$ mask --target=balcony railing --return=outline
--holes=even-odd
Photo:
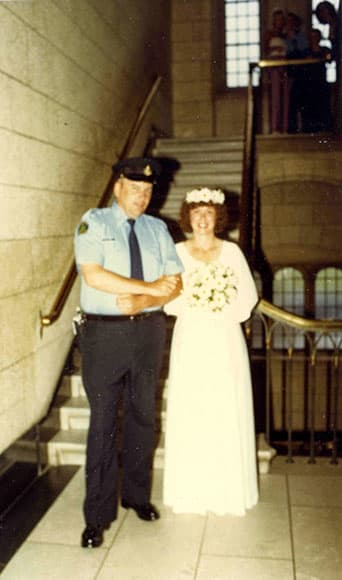
[[[255,389],[262,401],[256,401],[256,413],[263,424],[258,430],[265,428],[266,438],[270,445],[286,452],[288,461],[292,463],[294,453],[308,455],[310,462],[314,463],[317,455],[328,454],[332,463],[337,463],[337,457],[341,455],[342,411],[341,373],[342,320],[313,320],[292,314],[262,299],[247,326],[247,335],[251,351],[252,366]],[[260,419],[260,413],[264,416]]]

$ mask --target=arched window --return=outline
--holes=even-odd
[[[292,313],[300,315],[304,315],[304,281],[302,273],[298,270],[288,266],[277,271],[273,280],[273,301],[275,305],[279,306]],[[291,330],[287,330],[286,334],[281,328],[275,332],[273,344],[277,348],[287,348],[291,340],[296,336],[293,346],[297,348],[304,348],[304,337]]]
[[[240,87],[246,87],[248,84],[249,63],[258,61],[260,57],[260,4],[259,0],[225,0],[225,46],[226,78],[226,86],[231,88]]]
[[[334,267],[329,267],[321,270],[318,273],[315,280],[315,310],[316,318],[321,319],[342,319],[342,270]],[[327,348],[331,349],[333,346],[332,341],[327,337],[320,340],[318,344],[318,348]]]

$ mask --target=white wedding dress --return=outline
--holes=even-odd
[[[218,262],[230,267],[238,279],[237,296],[224,312],[208,312],[188,306],[183,294],[165,307],[166,313],[177,315],[172,342],[169,371],[165,449],[164,504],[171,507],[175,513],[190,513],[203,514],[210,512],[220,515],[227,514],[244,515],[246,509],[256,505],[258,497],[254,419],[248,352],[240,323],[248,318],[258,299],[253,279],[244,256],[236,244],[224,241]],[[185,243],[181,242],[176,247],[184,266],[183,283],[185,288],[188,273],[202,264],[188,253]]]

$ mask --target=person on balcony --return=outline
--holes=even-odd
[[[340,43],[338,21],[338,15],[336,11],[335,7],[331,2],[327,1],[323,1],[318,3],[314,12],[319,22],[324,25],[328,25],[329,29],[328,38],[331,44],[331,55],[333,59],[337,59],[337,53],[340,48]]]
[[[304,95],[301,114],[302,118],[302,131],[306,133],[311,133],[332,131],[333,123],[331,109],[331,99],[330,86],[326,77],[326,62],[331,56],[331,52],[327,47],[321,46],[322,35],[319,29],[312,29],[310,36],[310,47],[308,52],[308,56],[314,58],[321,59],[321,61],[307,66],[303,72],[303,80],[302,87]]]
[[[258,502],[258,493],[254,421],[249,359],[241,323],[249,318],[258,298],[253,278],[241,250],[236,244],[219,238],[217,234],[226,230],[227,218],[224,192],[201,188],[187,193],[181,209],[181,225],[186,233],[193,233],[189,239],[176,245],[178,254],[185,268],[182,294],[164,307],[167,313],[176,317],[170,357],[165,448],[164,493],[163,502],[177,513],[203,514],[210,512],[220,515],[227,514],[243,515]]]
[[[84,503],[85,528],[81,540],[82,547],[97,547],[102,544],[104,531],[116,517],[118,497],[118,452],[116,443],[118,428],[118,405],[124,385],[124,410],[121,459],[122,465],[121,506],[133,509],[141,520],[152,521],[159,518],[159,511],[150,501],[152,460],[155,443],[155,393],[164,352],[165,316],[161,309],[164,303],[177,296],[181,289],[181,273],[183,268],[165,224],[160,220],[144,213],[151,199],[153,188],[161,169],[157,160],[145,158],[132,158],[121,161],[112,167],[115,174],[114,195],[116,200],[111,207],[89,210],[83,217],[75,235],[76,262],[81,275],[81,305],[83,312],[79,326],[83,382],[90,406],[90,420],[87,445],[86,466],[86,495]]]
[[[286,67],[273,67],[269,69],[269,105],[270,133],[282,133],[287,132],[288,124],[288,81]],[[282,10],[278,9],[272,13],[272,28],[266,31],[264,43],[265,57],[270,60],[278,60],[285,59],[287,47],[285,33],[285,15]]]
[[[305,82],[304,68],[299,65],[295,65],[287,67],[289,96],[288,121],[288,133],[296,133],[300,130],[301,120],[301,112],[306,92],[302,89]],[[309,45],[307,37],[301,30],[301,18],[293,12],[289,12],[286,17],[286,24],[285,28],[286,36],[286,43],[287,47],[286,56],[289,59],[301,59],[308,56],[309,49]]]

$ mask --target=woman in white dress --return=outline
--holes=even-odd
[[[175,513],[208,513],[245,515],[245,510],[254,506],[258,499],[254,421],[249,359],[241,323],[249,318],[258,299],[254,281],[242,252],[235,243],[221,240],[215,235],[225,228],[227,219],[223,192],[202,188],[188,193],[182,207],[181,224],[185,232],[192,232],[191,239],[177,244],[177,251],[184,265],[183,294],[165,307],[167,313],[177,316],[172,341],[169,375],[165,451],[164,504],[171,507]]]

